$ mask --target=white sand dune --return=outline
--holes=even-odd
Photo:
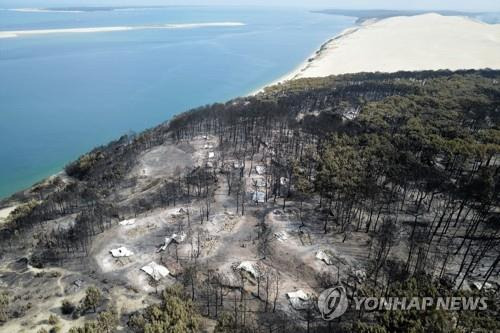
[[[33,35],[59,34],[74,33],[88,33],[109,32],[152,29],[188,29],[214,27],[231,27],[242,26],[246,24],[239,22],[209,22],[207,23],[198,23],[176,24],[153,25],[143,26],[124,26],[102,27],[76,28],[54,29],[32,30],[2,31],[0,31],[0,38],[13,38],[22,36]]]
[[[469,18],[454,16],[444,16],[432,13],[410,17],[395,17],[367,22],[361,26],[349,29],[327,42],[310,58],[289,74],[275,82],[276,83],[298,78],[317,77],[350,73],[367,72],[388,72],[448,69],[452,70],[467,69],[481,69],[485,68],[500,69],[500,24],[486,24]]]
[[[83,13],[83,11],[79,10],[73,10],[67,9],[69,10],[55,9],[34,8],[11,8],[7,9],[3,9],[3,10],[19,12],[38,13],[53,13],[51,12],[58,13]]]
[[[6,222],[8,217],[12,211],[14,211],[17,207],[17,205],[15,205],[13,206],[1,209],[0,210],[0,225]]]
[[[39,8],[0,8],[0,11],[12,11],[16,12],[37,13],[80,13],[91,12],[94,10],[86,10],[74,9],[70,8],[65,9]],[[101,9],[101,11],[127,11],[125,12],[132,11],[140,11],[161,10],[167,8],[159,6],[160,7],[122,7]]]

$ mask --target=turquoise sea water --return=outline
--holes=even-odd
[[[225,7],[168,7],[82,12],[24,12],[0,10],[0,31],[92,27],[129,26],[218,22],[242,22],[244,26],[208,27],[189,29],[154,29],[113,32],[54,34],[0,39],[0,197],[4,197],[60,170],[68,162],[94,147],[116,138],[130,130],[139,131],[169,119],[173,115],[190,108],[247,94],[289,72],[315,51],[324,41],[355,23],[355,18],[314,13],[299,9],[292,10]]]

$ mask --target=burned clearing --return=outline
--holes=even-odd
[[[286,332],[291,331],[362,331],[362,326],[385,327],[384,314],[347,312],[341,321],[325,322],[318,311],[317,298],[325,288],[342,284],[349,296],[398,292],[399,286],[409,282],[419,286],[414,292],[435,288],[444,293],[466,293],[487,295],[493,308],[498,303],[500,238],[499,213],[499,142],[500,73],[493,71],[471,71],[349,75],[329,78],[300,80],[273,87],[256,96],[193,110],[136,136],[126,136],[86,154],[68,166],[64,172],[2,202],[0,273],[0,292],[9,302],[0,312],[0,331],[32,332],[57,326],[64,331],[76,326],[113,324],[112,331],[143,332],[152,310],[168,312],[172,299],[192,315],[188,325],[194,331]],[[460,317],[458,325],[467,330],[470,317]],[[457,318],[443,318],[447,325]],[[494,313],[472,315],[483,316],[495,317]]]

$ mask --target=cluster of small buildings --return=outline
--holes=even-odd
[[[156,281],[158,281],[166,277],[171,273],[168,268],[153,261],[139,269],[147,274]],[[186,239],[187,235],[183,232],[180,233],[174,233],[170,236],[166,237],[164,243],[157,251],[158,252],[165,251],[171,243],[180,244]],[[123,246],[110,250],[111,256],[115,258],[124,258],[133,256],[134,252]],[[127,220],[124,220],[118,223],[121,226],[127,226],[134,225],[136,221],[135,219],[131,219]],[[177,214],[183,214],[185,211],[182,207]]]

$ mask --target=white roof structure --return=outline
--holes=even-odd
[[[164,266],[154,263],[156,262],[152,262],[147,265],[141,268],[141,270],[148,274],[150,276],[155,280],[158,281],[165,277],[169,275],[169,270]]]
[[[260,203],[264,203],[265,201],[265,193],[263,192],[254,192],[253,195],[252,200],[255,202]]]
[[[332,265],[333,263],[333,261],[330,254],[326,251],[322,250],[319,250],[316,254],[316,259],[318,259],[323,261],[328,265]]]
[[[358,115],[360,111],[359,109],[352,108],[343,112],[343,117],[344,117],[349,120],[351,120],[355,119]]]
[[[277,240],[281,241],[282,242],[286,241],[287,239],[288,241],[289,236],[287,232],[285,231],[282,231],[278,232],[274,234]]]
[[[310,296],[307,294],[302,290],[298,290],[294,292],[288,292],[287,295],[291,304],[294,309],[303,309],[307,307]]]
[[[171,214],[172,217],[175,218],[176,218],[183,215],[184,214],[188,213],[187,212],[184,208],[181,207],[178,211]]]
[[[255,169],[257,173],[257,174],[261,175],[265,173],[266,169],[264,166],[256,166]]]
[[[215,153],[213,152],[209,152],[208,154],[208,158],[214,158],[215,157]]]
[[[213,147],[213,145],[207,144],[206,144],[202,147],[205,149],[212,149]]]
[[[237,267],[238,270],[243,270],[249,273],[254,277],[258,277],[259,276],[259,272],[258,271],[254,266],[254,264],[248,261],[242,261]]]
[[[163,245],[159,248],[157,252],[165,251],[170,243],[171,242],[171,238],[167,237],[166,236],[165,241],[164,245]]]
[[[365,271],[363,270],[356,270],[355,272],[354,270],[354,274],[356,278],[360,283],[365,280],[367,276]]]
[[[169,245],[173,242],[180,243],[184,241],[186,237],[186,234],[183,232],[179,234],[174,233],[173,235],[169,237],[165,237],[165,241],[164,245],[159,248],[158,251],[159,252],[166,250]]]
[[[121,257],[128,257],[133,255],[134,253],[129,250],[125,247],[121,247],[119,248],[110,250],[111,255],[116,258]]]
[[[206,167],[209,168],[213,168],[213,163],[209,161],[209,162],[206,163]]]
[[[233,168],[238,169],[243,167],[243,164],[239,162],[234,162],[233,164]]]
[[[475,281],[477,282],[472,282],[471,285],[472,286],[478,290],[481,290],[483,287],[483,283],[481,282],[479,282]],[[492,289],[493,287],[493,285],[491,283],[487,282],[484,285],[484,289]]]
[[[124,226],[131,225],[135,224],[136,221],[135,218],[131,218],[133,219],[124,220],[119,222],[119,225]]]

